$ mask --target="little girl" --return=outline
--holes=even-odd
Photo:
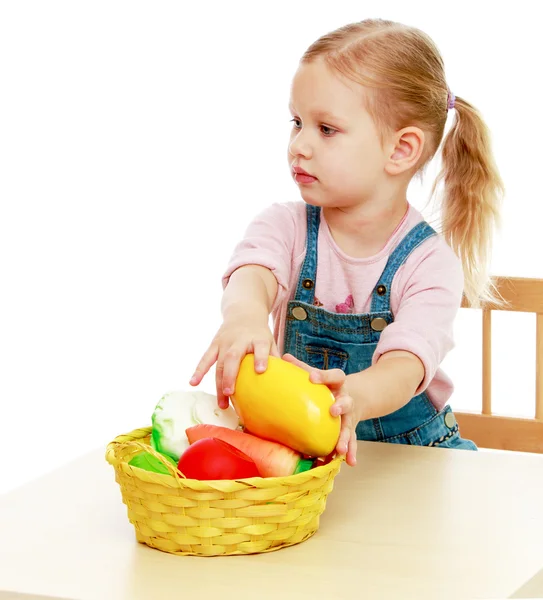
[[[274,203],[253,220],[235,250],[223,278],[222,325],[198,365],[190,383],[197,386],[215,362],[218,405],[226,408],[244,355],[254,353],[257,373],[266,370],[268,355],[280,356],[309,371],[311,380],[329,385],[336,399],[330,413],[341,416],[342,424],[337,450],[353,466],[356,462],[356,439],[476,450],[474,443],[462,438],[448,402],[454,386],[439,366],[453,345],[452,326],[463,296],[474,306],[494,297],[487,273],[491,240],[503,189],[491,152],[488,130],[476,108],[447,89],[442,58],[432,40],[420,30],[390,21],[370,19],[339,28],[314,42],[302,57],[291,87],[292,130],[288,150],[289,167],[304,202]],[[456,119],[442,146],[442,168],[431,193],[442,180],[442,231],[439,235],[407,200],[407,188],[414,175],[421,173],[440,147],[449,110],[456,110]],[[274,323],[273,334],[268,325],[270,312]]]

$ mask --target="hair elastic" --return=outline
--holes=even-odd
[[[455,102],[456,98],[454,94],[449,90],[448,89],[447,109],[449,110],[454,108],[455,106]]]

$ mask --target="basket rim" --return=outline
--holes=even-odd
[[[153,426],[146,426],[135,429],[130,432],[118,436],[108,443],[106,449],[105,460],[116,469],[131,470],[133,475],[138,479],[146,481],[152,480],[157,483],[169,487],[189,487],[193,489],[215,491],[225,486],[229,486],[236,483],[247,488],[264,486],[254,484],[266,482],[265,487],[272,486],[287,481],[291,486],[317,477],[321,478],[327,475],[330,471],[335,470],[339,471],[341,464],[345,459],[345,455],[336,455],[329,462],[306,471],[286,476],[266,477],[256,477],[232,480],[199,480],[186,478],[174,465],[153,449],[151,445],[139,441],[151,434]],[[130,465],[127,460],[117,457],[117,451],[127,447],[134,447],[151,454],[160,460],[168,468],[169,474],[156,473]]]

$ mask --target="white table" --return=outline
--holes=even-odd
[[[325,599],[356,598],[404,600],[543,597],[543,456],[512,453],[473,452],[360,442],[357,468],[342,467],[316,535],[300,545],[261,555],[206,558],[174,556],[136,543],[111,466],[104,460],[104,447],[49,475],[0,498],[0,600],[42,598],[89,600],[163,600],[198,597],[216,599]]]

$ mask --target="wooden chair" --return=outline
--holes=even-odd
[[[543,453],[543,279],[497,277],[495,283],[497,288],[507,305],[482,309],[482,364],[483,368],[482,385],[482,413],[455,412],[462,437],[473,440],[480,448],[502,449],[528,452]],[[536,386],[535,411],[533,419],[500,416],[492,413],[491,392],[491,318],[493,310],[500,310],[536,313]],[[462,307],[467,308],[465,301]]]

